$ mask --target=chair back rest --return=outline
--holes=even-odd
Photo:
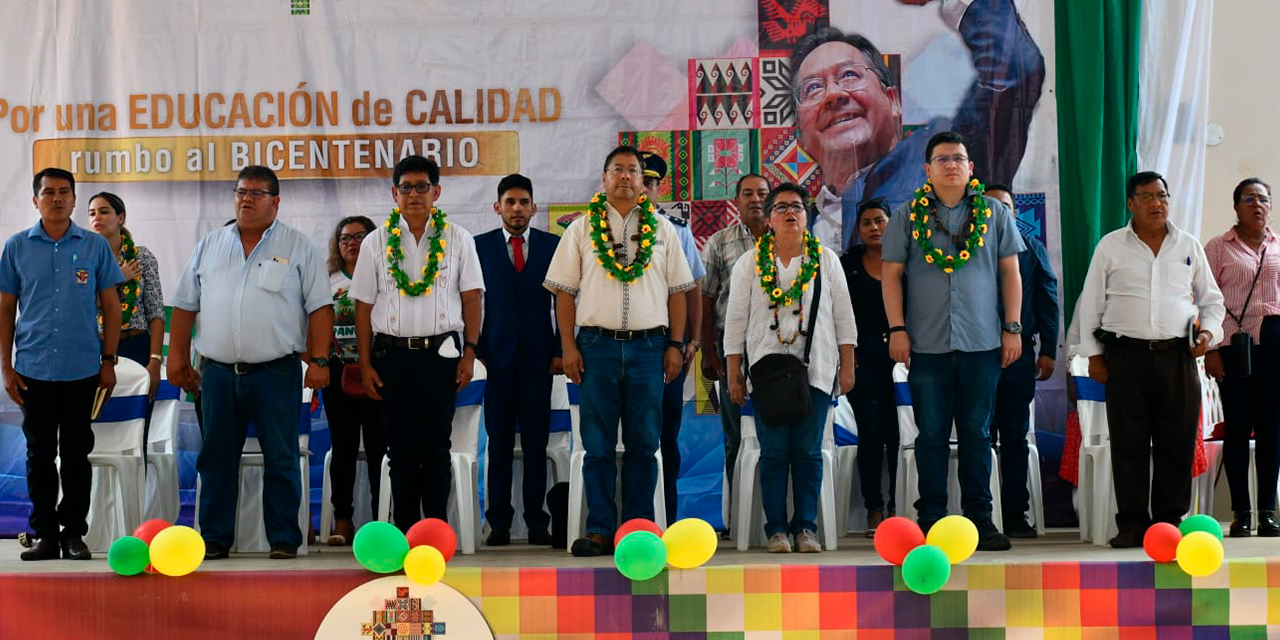
[[[177,432],[178,414],[183,393],[180,389],[170,384],[165,377],[166,373],[162,370],[161,378],[152,411],[150,428],[147,437],[147,445],[150,451],[173,453],[176,449],[174,441]]]
[[[571,384],[563,374],[553,376],[551,396],[551,413],[549,427],[549,433],[568,433],[572,431],[573,418],[571,414],[571,408],[568,388]],[[577,387],[573,385],[575,389],[573,406],[576,410]]]
[[[452,423],[451,452],[478,456],[479,437],[484,393],[487,382],[487,370],[481,362],[475,360],[471,382],[456,396],[454,417]]]
[[[911,446],[920,432],[915,421],[908,379],[909,375],[907,367],[901,363],[896,363],[892,372],[894,384],[895,403],[897,407],[900,446]]]
[[[1109,439],[1109,429],[1106,414],[1106,403],[1105,386],[1088,377],[1088,359],[1080,356],[1073,356],[1070,361],[1071,373],[1075,389],[1077,412],[1080,424],[1082,444],[1086,446],[1105,444]]]
[[[836,447],[858,445],[858,429],[855,416],[847,397],[838,395],[832,410],[834,422],[834,443]]]
[[[132,452],[140,454],[144,445],[143,436],[148,404],[149,375],[143,366],[129,359],[121,358],[115,368],[117,383],[110,397],[103,403],[97,419],[92,424],[94,436],[93,454],[115,454]]]

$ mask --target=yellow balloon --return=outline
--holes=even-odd
[[[178,525],[165,528],[155,535],[150,544],[149,550],[151,563],[157,572],[169,576],[176,577],[186,575],[196,570],[203,561],[206,549],[204,541],[198,532],[187,526]]]
[[[978,542],[978,531],[972,521],[962,515],[950,515],[939,520],[931,527],[926,537],[926,544],[934,545],[942,549],[952,564],[958,564],[972,556],[976,549]]]
[[[1197,577],[1207,576],[1217,571],[1223,562],[1224,550],[1221,542],[1211,533],[1204,531],[1193,531],[1182,538],[1177,547],[1176,554],[1176,560],[1178,564],[1187,574]]]
[[[437,582],[444,576],[446,568],[446,562],[442,554],[434,547],[427,545],[419,545],[410,550],[404,560],[404,570],[407,576],[413,581],[420,584],[433,584]]]
[[[714,554],[718,547],[718,537],[713,527],[705,521],[697,518],[686,518],[671,525],[661,537],[667,549],[667,561],[671,566],[684,569],[697,567],[708,561]]]

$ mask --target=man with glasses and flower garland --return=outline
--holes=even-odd
[[[920,496],[915,505],[922,530],[926,531],[947,513],[950,436],[954,422],[959,442],[959,474],[963,514],[975,523],[979,535],[978,550],[999,551],[1011,549],[1010,540],[995,527],[992,518],[992,498],[989,487],[992,464],[988,427],[1002,368],[1018,360],[1021,354],[1021,283],[1017,254],[1024,248],[1011,212],[1001,202],[983,195],[984,188],[974,177],[964,138],[956,132],[941,132],[930,139],[924,151],[926,182],[915,191],[913,199],[892,217],[882,242],[882,279],[891,358],[909,367],[909,386],[919,434],[915,442]],[[911,283],[904,299],[903,276]],[[1003,319],[997,311],[1003,303]]]
[[[929,137],[940,131],[955,130],[970,139],[969,154],[992,182],[1011,183],[1026,149],[1029,126],[1041,93],[1045,72],[1044,59],[1018,13],[1014,0],[937,0],[943,24],[955,30],[969,50],[976,77],[951,117],[933,118],[904,140],[902,117],[902,86],[876,47],[864,36],[828,27],[806,37],[796,46],[790,65],[799,144],[821,167],[824,186],[815,200],[809,223],[824,245],[843,253],[855,240],[858,203],[875,198],[885,198],[895,208],[906,202],[925,177],[917,162]],[[931,0],[898,0],[902,4],[925,5]]]
[[[204,423],[203,444],[196,464],[201,484],[199,512],[207,559],[226,558],[235,538],[240,462],[249,421],[253,423],[265,460],[263,499],[264,522],[273,560],[293,558],[303,541],[297,515],[302,498],[298,438],[298,393],[303,384],[317,390],[329,384],[328,358],[334,315],[325,258],[306,235],[278,221],[279,182],[272,169],[250,165],[240,172],[235,190],[235,222],[210,233],[199,242],[180,278],[173,302],[168,380],[189,392],[199,389]],[[199,373],[191,365],[192,325],[197,329],[194,346],[203,358]],[[308,351],[305,377],[297,354]]]
[[[1132,215],[1131,223],[1102,237],[1094,251],[1076,309],[1079,320],[1079,355],[1089,358],[1089,376],[1106,387],[1107,411],[1119,533],[1108,542],[1114,548],[1142,547],[1145,532],[1153,521],[1178,525],[1190,507],[1192,471],[1201,395],[1196,359],[1223,339],[1224,299],[1199,240],[1170,223],[1168,185],[1159,173],[1144,170],[1131,177],[1126,184],[1127,206]]]
[[[356,301],[356,331],[363,383],[369,397],[382,401],[393,498],[393,522],[404,532],[424,517],[446,519],[452,480],[450,457],[452,425],[457,395],[471,381],[481,325],[484,280],[474,241],[466,230],[447,221],[446,213],[433,205],[441,194],[439,166],[433,161],[417,155],[404,157],[394,168],[391,195],[396,204],[383,223],[363,240],[350,294]]]
[[[564,231],[543,285],[556,293],[556,313],[562,344],[564,374],[580,387],[580,431],[585,450],[584,481],[588,513],[586,535],[571,544],[574,556],[587,557],[611,553],[618,512],[614,499],[616,479],[616,441],[620,419],[624,448],[622,479],[622,519],[652,518],[658,472],[655,456],[662,427],[661,406],[664,385],[679,375],[684,362],[685,343],[676,338],[684,335],[686,320],[686,292],[696,286],[672,224],[659,213],[644,193],[641,152],[630,146],[619,146],[605,158],[602,178],[605,191],[592,197],[586,214],[579,217]]]

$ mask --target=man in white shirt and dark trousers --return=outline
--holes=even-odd
[[[1190,506],[1192,468],[1201,394],[1195,359],[1222,339],[1223,299],[1199,241],[1168,222],[1168,187],[1161,174],[1142,171],[1129,179],[1126,190],[1131,223],[1104,236],[1096,247],[1077,307],[1080,327],[1079,355],[1088,357],[1090,378],[1105,384],[1119,534],[1109,541],[1114,548],[1141,547],[1146,529],[1153,521],[1178,524]]]
[[[457,394],[471,381],[481,325],[481,304],[484,282],[473,239],[467,231],[447,221],[445,213],[433,206],[440,194],[438,164],[421,156],[407,156],[394,167],[391,194],[397,205],[379,228],[365,236],[353,280],[351,295],[356,301],[356,329],[363,381],[369,397],[382,400],[388,450],[396,526],[405,531],[423,517],[446,518],[452,480],[450,457],[452,422]]]
[[[613,533],[619,519],[615,501],[616,447],[619,420],[625,449],[622,474],[622,519],[653,518],[658,469],[655,458],[662,426],[661,405],[664,385],[681,373],[685,346],[677,337],[684,335],[686,316],[685,293],[696,286],[671,222],[659,214],[643,193],[641,153],[632,146],[618,146],[606,157],[602,178],[606,192],[594,195],[586,212],[564,231],[543,285],[556,293],[556,315],[562,343],[564,374],[580,386],[580,431],[585,451],[584,481],[588,511],[586,535],[571,544],[574,556],[596,556],[611,553]]]

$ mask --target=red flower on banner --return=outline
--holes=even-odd
[[[740,147],[737,140],[732,138],[713,139],[714,168],[719,169],[734,169],[740,164],[741,158]]]

